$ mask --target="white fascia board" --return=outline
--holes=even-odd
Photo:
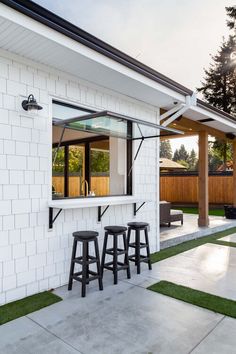
[[[15,10],[3,4],[0,4],[0,17],[6,19],[43,37],[47,40],[50,40],[67,48],[79,54],[105,66],[122,74],[136,81],[138,81],[162,93],[167,95],[180,102],[185,102],[185,96],[140,74],[133,70],[115,61],[76,41],[58,32]]]
[[[210,118],[215,120],[224,125],[227,126],[232,129],[233,132],[236,132],[236,121],[235,123],[229,119],[217,114],[216,112],[207,110],[201,107],[197,106],[192,106],[189,110],[188,118],[191,119],[191,112],[192,110],[195,114],[197,113],[202,116],[205,116],[201,119],[208,118]]]

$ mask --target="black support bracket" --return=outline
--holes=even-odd
[[[109,207],[109,205],[107,205],[105,209],[104,208],[103,213],[101,207],[102,206],[98,206],[98,222],[101,222],[101,220],[103,216]]]
[[[54,209],[53,207],[49,207],[49,229],[53,229],[53,225],[55,221],[59,215],[61,213],[62,209],[59,209],[59,210],[55,216],[54,218],[53,215],[53,209]]]
[[[143,207],[146,202],[143,202],[137,209],[137,205],[135,202],[133,205],[134,216],[136,216],[137,212]]]

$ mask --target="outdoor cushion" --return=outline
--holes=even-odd
[[[171,209],[170,213],[172,214],[170,215],[182,215],[183,213],[183,211],[179,210]]]

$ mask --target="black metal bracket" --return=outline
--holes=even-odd
[[[53,207],[49,207],[49,229],[53,229],[53,225],[55,221],[59,215],[61,213],[62,209],[59,209],[59,210],[53,219],[53,209],[54,209]]]
[[[104,209],[102,213],[101,206],[98,206],[98,222],[101,222],[101,220],[103,216],[109,207],[109,205],[107,205],[105,209]]]
[[[143,207],[146,202],[143,202],[137,209],[137,204],[135,203],[133,204],[134,216],[136,216],[137,212]]]

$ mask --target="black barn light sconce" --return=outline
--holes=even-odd
[[[23,100],[22,102],[22,106],[25,111],[37,111],[42,109],[42,106],[39,105],[34,97],[34,96],[35,95],[31,94],[29,95],[27,100]]]

